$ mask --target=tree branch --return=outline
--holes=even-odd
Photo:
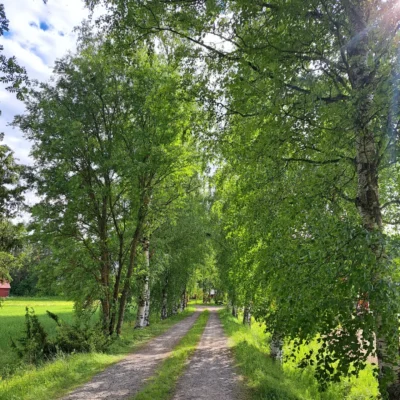
[[[389,201],[383,204],[380,208],[382,210],[387,207],[394,204],[399,205],[400,205],[400,200],[393,200]]]
[[[293,162],[291,161],[298,162],[303,162],[311,164],[318,165],[332,164],[340,162],[342,159],[342,158],[327,160],[319,161],[307,159],[297,158],[282,158],[282,161],[289,162]]]

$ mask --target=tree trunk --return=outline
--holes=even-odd
[[[135,327],[135,329],[140,328],[147,326],[146,323],[146,317],[148,320],[148,301],[147,294],[148,296],[149,278],[147,274],[145,277],[141,278],[141,286],[140,294],[138,300],[138,306],[137,317]]]
[[[145,313],[144,322],[145,326],[149,326],[150,324],[150,284],[149,280],[150,272],[150,242],[148,238],[145,238],[143,242],[146,266],[147,273],[146,294],[146,298]]]
[[[353,2],[349,1],[345,3],[349,19],[352,36],[358,39],[351,41],[348,47],[349,76],[354,94],[356,112],[354,116],[354,121],[356,144],[356,165],[358,181],[356,205],[362,220],[364,228],[369,232],[377,236],[383,234],[383,226],[379,195],[379,188],[378,169],[380,156],[377,145],[378,140],[371,125],[373,110],[372,106],[374,91],[372,66],[368,59],[371,53],[370,44],[368,25],[368,2]],[[371,308],[376,320],[376,335],[380,385],[382,394],[388,389],[390,399],[400,399],[400,379],[398,362],[389,356],[389,348],[395,345],[398,349],[398,333],[394,339],[389,332],[397,332],[397,315],[394,313],[384,321],[381,310],[386,306],[381,304],[375,306],[371,303]],[[371,251],[375,254],[376,262],[376,273],[374,278],[375,282],[385,281],[385,250],[382,245],[372,244]],[[387,372],[394,373],[389,386],[385,382],[388,378]],[[384,324],[387,329],[381,329]],[[389,325],[392,329],[388,330]]]
[[[146,299],[145,316],[145,320],[144,322],[146,327],[150,325],[150,287],[149,278],[148,280],[147,289]]]
[[[167,300],[167,292],[166,288],[163,288],[162,291],[162,301],[161,316],[162,321],[168,317],[168,312],[167,305],[168,307]]]
[[[236,318],[238,318],[238,313],[237,306],[234,304],[232,304],[232,316]]]
[[[121,279],[123,264],[123,236],[122,239],[122,243],[120,237],[120,244],[119,257],[117,274],[115,280],[113,294],[111,309],[111,315],[109,327],[109,333],[111,336],[114,332],[115,328],[116,320],[118,305],[119,294],[119,290]]]
[[[186,290],[185,292],[185,305],[184,303],[185,308],[187,308],[189,299],[189,294]]]
[[[182,293],[181,297],[180,306],[180,311],[183,312],[186,307],[186,288]]]
[[[103,326],[102,327],[105,334],[109,332],[108,331],[110,321],[111,307],[110,290],[111,290],[109,281],[110,277],[111,267],[109,250],[107,244],[108,239],[107,220],[107,197],[104,197],[102,201],[102,210],[98,220],[98,224],[100,243],[100,253],[101,269],[100,273],[101,279],[101,288],[102,292],[101,296],[102,322]]]
[[[207,293],[206,294],[205,290],[203,290],[203,304],[207,304],[208,300]]]
[[[106,296],[100,300],[101,305],[102,323],[102,328],[105,334],[108,332],[108,328],[110,312],[110,305],[109,301]],[[105,288],[102,289],[105,290]]]
[[[145,258],[145,274],[140,280],[142,285],[138,301],[138,309],[136,322],[135,329],[145,327],[149,325],[150,301],[149,273],[150,264],[149,249],[149,239],[144,237],[143,242],[143,250]]]
[[[243,325],[251,326],[251,310],[250,306],[246,305],[244,308],[243,321]]]
[[[271,339],[270,346],[270,355],[273,359],[282,363],[283,359],[283,341],[280,335],[279,335],[274,332]]]
[[[127,299],[130,292],[131,286],[131,280],[134,269],[136,265],[136,256],[137,248],[141,234],[144,222],[147,214],[150,201],[150,194],[145,191],[145,183],[141,183],[143,192],[141,196],[140,205],[138,212],[136,228],[133,235],[130,248],[128,269],[123,288],[119,304],[119,312],[117,325],[116,330],[118,336],[121,332],[123,322]]]
[[[131,279],[132,275],[136,262],[136,255],[137,247],[141,230],[141,225],[137,226],[132,240],[130,252],[129,264],[127,274],[121,296],[119,304],[119,309],[117,325],[116,330],[117,334],[120,335],[122,327],[126,305],[130,289]]]

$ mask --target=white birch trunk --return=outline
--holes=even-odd
[[[145,309],[145,315],[144,326],[149,326],[150,324],[150,319],[149,321],[150,315],[150,288],[149,281],[148,279],[147,288],[146,302]]]
[[[379,179],[378,170],[380,157],[375,128],[371,123],[374,110],[373,100],[375,84],[374,75],[369,58],[373,52],[370,47],[374,39],[370,38],[367,27],[369,23],[368,19],[370,3],[366,2],[345,2],[345,8],[349,18],[349,25],[352,37],[357,37],[357,40],[350,44],[347,49],[349,69],[349,76],[354,94],[356,112],[354,118],[356,157],[356,166],[358,182],[356,203],[363,225],[366,230],[375,234],[383,233],[383,226],[381,208],[379,196]],[[386,321],[381,320],[383,315],[381,310],[384,304],[371,305],[372,311],[376,319],[376,335],[377,353],[381,390],[387,385],[390,400],[400,400],[400,372],[398,361],[389,356],[389,348],[395,346],[398,354],[398,334],[391,336],[387,329],[382,329],[383,325],[393,325],[393,331],[397,331],[397,315],[385,316]],[[385,280],[385,249],[379,245],[372,245],[371,249],[376,257],[376,274],[373,280],[379,282]],[[385,370],[393,372],[393,378],[388,386]],[[386,393],[381,393],[384,397]]]
[[[138,310],[136,323],[135,328],[141,328],[145,327],[149,325],[150,303],[150,298],[149,275],[150,260],[149,249],[149,241],[146,237],[143,241],[143,249],[145,257],[145,261],[146,275],[143,277],[142,286],[138,303]]]
[[[283,362],[283,342],[282,338],[278,335],[274,333],[272,336],[270,344],[270,356],[275,360],[281,363]]]
[[[145,312],[144,325],[149,327],[150,323],[150,287],[149,277],[150,269],[150,243],[148,239],[145,239],[144,245],[144,249],[145,257],[146,267],[148,274],[146,278],[145,290],[146,292],[145,303],[146,301],[145,308]]]
[[[236,318],[238,318],[238,313],[237,306],[233,304],[232,307],[232,316]]]
[[[179,312],[183,312],[184,311],[184,307],[183,303],[184,305],[182,298],[181,299],[179,305]]]
[[[184,290],[181,296],[180,305],[180,311],[183,312],[186,306],[186,290]]]
[[[149,278],[147,274],[143,279],[143,284],[140,297],[138,303],[138,308],[137,317],[136,321],[135,328],[142,328],[146,326],[146,318],[148,321],[149,309],[149,301],[147,297],[149,292]]]

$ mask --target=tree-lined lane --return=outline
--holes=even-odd
[[[165,333],[154,339],[137,351],[127,357],[122,361],[112,366],[96,376],[89,382],[82,386],[63,398],[63,400],[83,400],[106,399],[119,400],[132,398],[144,385],[147,379],[153,375],[156,368],[162,361],[168,357],[181,338],[186,334],[193,325],[201,312],[197,311],[194,314],[175,325]]]
[[[239,377],[236,372],[225,335],[217,312],[219,308],[215,307],[209,307],[210,312],[210,316],[201,340],[195,353],[188,365],[187,369],[178,382],[175,395],[172,400],[199,400],[203,399],[238,400],[243,398],[243,393],[240,383]]]

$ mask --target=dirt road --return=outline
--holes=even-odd
[[[189,317],[179,322],[163,334],[152,340],[141,348],[128,356],[122,361],[108,368],[104,371],[96,376],[89,382],[78,388],[66,396],[61,400],[91,400],[100,399],[119,400],[132,398],[145,384],[145,380],[153,375],[156,367],[167,357],[183,336],[187,333],[198,317],[201,309]]]
[[[181,377],[178,382],[173,400],[238,400],[243,398],[243,394],[238,376],[235,370],[229,348],[227,345],[227,339],[223,331],[217,312],[219,308],[213,307],[207,307],[210,311],[210,316],[201,340],[196,350],[187,367],[186,371]]]

